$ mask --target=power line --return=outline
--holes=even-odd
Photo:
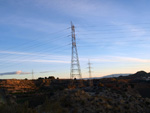
[[[40,52],[38,52],[39,51],[39,48],[37,52],[39,53],[36,53],[35,55],[37,54],[41,54],[42,52],[45,52],[51,50],[51,52],[58,49],[60,49],[71,44],[70,43],[69,44],[66,44],[59,47],[54,47],[54,48],[47,48],[48,49],[42,50],[42,52],[40,51]],[[34,52],[32,52],[31,54],[34,55]],[[7,58],[6,56],[5,58]],[[7,56],[9,56],[7,55]],[[30,54],[30,53],[29,53]],[[18,56],[19,57],[19,56]]]
[[[59,40],[65,38],[69,36],[67,35],[68,36],[60,37],[55,38],[55,40],[50,40],[43,44],[35,44],[33,45],[22,49],[22,51],[25,50],[23,51],[27,50],[31,50],[32,48],[32,51],[34,47],[35,48],[37,49],[37,47],[45,46],[45,44],[49,44],[51,42],[57,41],[59,38]],[[3,57],[8,57],[4,55]],[[17,48],[19,48],[19,49],[23,46]],[[39,49],[38,50],[39,52]]]
[[[29,47],[24,48],[21,50],[31,50],[32,48],[32,51],[34,47],[35,48],[40,47],[45,45],[43,44],[35,44]],[[59,37],[55,38],[55,40],[51,40],[50,41],[51,42],[55,41],[57,40],[56,39],[60,38],[58,39],[65,38],[66,38],[66,36],[64,37]],[[6,55],[1,55],[1,57],[5,57],[6,58],[10,56]],[[48,41],[44,44],[48,43],[50,42]],[[21,46],[22,47],[17,47],[19,48],[23,47]],[[54,47],[54,49],[55,49],[55,48]],[[39,52],[39,49],[38,50]],[[46,49],[45,48],[45,50],[46,50]]]
[[[81,27],[92,28],[105,27],[110,27],[121,26],[125,26],[138,25],[149,25],[150,23],[148,22],[144,22],[146,23],[135,23],[129,24],[131,23],[127,24],[128,23],[120,24],[104,24],[102,25],[101,23],[101,26],[98,26],[99,23],[95,23],[95,26],[94,24],[92,25],[77,25],[77,28]]]
[[[37,41],[38,37],[37,37],[31,41],[23,42],[24,43],[19,43],[20,47],[22,47],[24,45],[35,42]],[[69,29],[67,28],[65,29],[63,29],[49,34],[49,35],[56,34],[57,32],[57,34],[63,31]],[[8,47],[7,49],[4,50],[7,50],[18,47],[18,44],[16,47],[16,45],[12,47]]]
[[[1,69],[5,68],[8,67],[6,68],[13,66],[17,64],[13,64],[8,66],[3,66]],[[23,59],[27,58],[27,56],[21,58],[23,58]],[[32,56],[32,59],[34,59],[36,58]],[[64,45],[67,46],[71,44],[66,44],[68,45]],[[59,49],[63,47],[58,47],[60,48],[56,48]],[[23,61],[21,62],[27,62],[25,61],[27,60]],[[20,65],[21,65],[21,63],[17,63]],[[20,57],[15,57],[18,58]],[[4,64],[6,65],[6,63]],[[53,48],[53,50],[54,50],[54,49]],[[55,48],[55,50],[56,50],[56,49]],[[15,59],[15,58],[14,57],[14,59]],[[9,61],[8,60],[8,62],[9,62]]]

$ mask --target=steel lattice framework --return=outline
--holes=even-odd
[[[93,86],[92,74],[91,67],[90,59],[88,63],[89,67],[88,65],[89,71],[89,85],[92,86]]]
[[[75,27],[72,23],[71,21],[71,27],[72,41],[72,52],[71,63],[71,67],[70,78],[73,79],[77,77],[79,77],[81,79],[82,78],[80,66],[79,61],[77,49],[76,42],[75,31]]]

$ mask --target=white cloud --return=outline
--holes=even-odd
[[[18,26],[25,28],[28,28],[29,29],[38,31],[50,34],[57,31],[68,28],[69,26],[68,24],[64,23],[58,23],[57,21],[57,23],[53,21],[49,21],[42,19],[35,18],[25,17],[20,17],[16,15],[17,16],[13,16],[9,15],[11,16],[5,17],[0,18],[0,23],[3,24],[8,24]]]
[[[46,63],[71,63],[67,61],[57,60],[46,60],[38,59],[36,60],[23,60],[21,61],[29,62],[33,62]]]
[[[124,16],[128,15],[129,12],[123,8],[119,6],[120,4],[115,3],[117,2],[107,1],[99,1],[83,0],[57,0],[53,1],[47,0],[38,0],[38,3],[36,0],[36,5],[39,7],[49,8],[50,9],[52,8],[57,11],[60,12],[70,15],[74,17],[78,17],[83,18],[87,20],[87,17],[90,18],[94,16],[95,17],[100,17],[98,16],[107,17],[118,16],[118,14]]]
[[[16,71],[14,72],[10,72],[0,73],[0,76],[11,75],[15,75],[18,74],[16,75],[27,74],[32,74],[29,72],[24,72],[20,71]]]
[[[113,25],[117,26],[121,29],[128,35],[132,35],[133,37],[137,37],[136,38],[147,34],[147,30],[146,29],[141,27],[140,24],[136,24],[138,25],[134,24],[124,23],[112,22]],[[129,38],[131,38],[130,36]]]
[[[28,55],[29,57],[33,56],[34,58],[34,56],[38,57],[51,58],[68,58],[68,56],[58,55],[51,54],[39,53],[32,53],[24,52],[10,51],[4,51],[0,50],[0,53],[5,54],[19,55]]]
[[[0,51],[0,53],[7,54],[13,54],[18,55],[16,54],[21,55],[37,55],[35,54],[30,53],[20,52],[8,51]]]
[[[70,63],[70,56],[60,55],[49,54],[39,53],[31,53],[23,52],[7,51],[0,51],[0,53],[7,54],[8,54],[6,57],[1,57],[1,58],[0,60],[6,63],[6,62],[10,63],[11,62],[17,62],[15,63],[20,62],[33,62],[37,63],[35,62],[40,63]],[[10,56],[9,54],[11,54],[15,56]]]
[[[21,55],[28,55],[26,56],[11,58],[11,57],[7,59],[5,57],[0,59],[0,60],[6,62],[4,61],[11,62],[27,62],[44,63],[70,63],[70,56],[56,55],[44,54],[32,53],[18,52],[4,51],[0,51],[0,53],[4,53],[18,55],[18,54]],[[103,56],[99,57],[90,57],[91,61],[96,62],[130,62],[145,63],[149,63],[150,61],[150,59],[145,59],[133,57],[116,56]],[[87,62],[87,60],[88,58],[80,56],[80,62]]]
[[[131,57],[124,57],[116,56],[111,58],[115,60],[115,61],[122,62],[134,62],[145,63],[149,63],[150,61],[150,59],[143,59]]]
[[[92,57],[90,58],[92,62],[121,62],[119,63],[123,62],[127,62],[130,63],[128,62],[141,63],[150,63],[150,59],[144,59],[132,57],[128,57],[118,56],[102,56],[100,57]],[[87,61],[87,59],[82,57],[81,59],[80,57],[81,61]]]
[[[52,60],[38,59],[33,59],[35,60],[27,58],[25,59],[0,59],[2,61],[13,62],[17,63],[18,62],[27,62],[40,63],[71,63],[69,61],[65,60]]]
[[[126,25],[125,27],[129,30],[132,35],[137,37],[142,36],[146,34],[146,30],[137,26],[133,25]]]

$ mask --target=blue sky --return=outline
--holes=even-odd
[[[70,78],[71,46],[71,37],[70,22],[72,21],[76,28],[76,33],[77,43],[82,75],[84,77],[88,77],[88,59],[90,59],[92,64],[93,70],[92,76],[97,77],[109,74],[120,73],[133,73],[140,70],[150,71],[150,52],[149,54],[150,47],[149,45],[150,41],[150,13],[149,0],[78,0],[0,0],[0,69],[0,73],[5,73],[18,71],[22,70],[23,74],[19,74],[0,76],[2,78],[32,78],[31,74],[24,74],[34,70],[35,74],[34,73],[35,78],[53,75],[56,77],[65,78]],[[39,72],[50,71],[49,73],[41,73]]]

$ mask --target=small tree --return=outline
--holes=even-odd
[[[55,79],[55,77],[53,76],[49,76],[48,79]]]

